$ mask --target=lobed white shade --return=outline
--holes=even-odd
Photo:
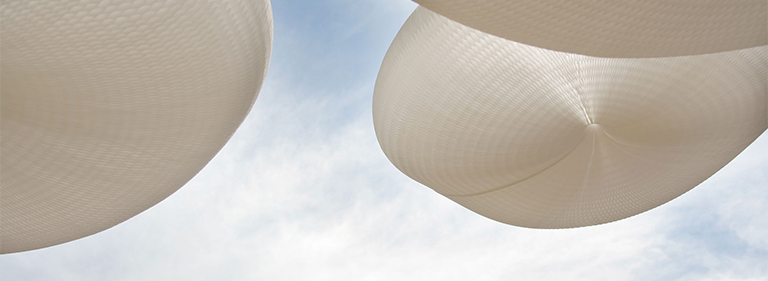
[[[703,54],[749,48],[768,44],[768,0],[738,0],[732,1],[710,0],[643,1],[623,0],[463,0],[413,0],[422,6],[472,28],[514,41],[552,50],[602,57],[662,57]]]
[[[6,1],[2,2],[1,74],[0,185],[0,252],[7,253],[37,249],[77,239],[109,228],[147,209],[173,193],[200,171],[228,140],[248,113],[256,98],[267,70],[272,43],[272,15],[269,0],[203,1]]]
[[[728,163],[768,127],[768,46],[704,55],[657,58],[599,58],[554,51],[521,44],[475,30],[419,6],[407,21],[394,40],[382,64],[374,91],[373,108],[374,125],[381,148],[393,164],[405,174],[475,212],[504,223],[533,228],[568,228],[605,223],[638,214],[667,202],[696,186]]]

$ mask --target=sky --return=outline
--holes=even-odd
[[[270,69],[252,111],[229,142],[196,177],[164,201],[117,226],[88,237],[44,249],[0,255],[0,280],[15,280],[768,280],[768,135],[764,134],[722,170],[679,198],[647,212],[612,223],[573,229],[547,230],[522,228],[493,221],[470,211],[405,176],[389,162],[376,141],[372,121],[371,106],[374,82],[387,48],[416,4],[406,0],[273,0],[274,38]]]

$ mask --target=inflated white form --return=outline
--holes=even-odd
[[[407,21],[393,42],[383,62],[375,88],[373,104],[374,125],[381,147],[393,164],[407,175],[475,212],[504,223],[535,228],[560,228],[593,225],[625,218],[661,205],[691,189],[723,167],[764,131],[768,122],[767,65],[767,46],[703,55],[656,58],[599,58],[560,52],[529,46],[477,31],[420,7]]]
[[[414,0],[420,5],[470,27],[517,42],[553,50],[602,57],[659,57],[703,54],[749,48],[768,44],[768,0],[742,0],[732,1],[708,0],[641,1],[625,0],[454,0]]]
[[[248,113],[258,94],[268,66],[272,39],[272,15],[269,0],[225,1],[2,1],[2,101],[0,200],[0,253],[30,250],[62,243],[107,229],[147,209],[170,195],[198,173],[228,140]]]

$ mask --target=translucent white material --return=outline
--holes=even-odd
[[[517,42],[553,50],[602,57],[659,57],[703,54],[749,48],[768,44],[768,0],[745,0],[729,1],[707,0],[643,1],[625,0],[456,0],[414,0],[420,5],[470,27]]]
[[[46,247],[90,235],[116,225],[161,201],[186,183],[220,150],[249,112],[260,88],[267,69],[272,42],[272,17],[269,0],[242,0],[236,1],[2,1],[1,77],[2,109],[1,145],[0,252],[9,253]]]
[[[767,52],[766,46],[713,54],[667,58],[617,59],[598,58],[553,51],[517,43],[469,28],[423,8],[417,8],[396,37],[384,60],[376,83],[373,104],[374,125],[380,145],[391,162],[405,174],[477,213],[508,224],[538,228],[562,228],[600,224],[632,216],[660,205],[690,190],[724,166],[765,130],[768,123]]]

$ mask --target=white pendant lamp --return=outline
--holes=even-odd
[[[661,57],[703,54],[749,48],[768,44],[768,0],[739,0],[733,1],[709,0],[642,1],[622,0],[449,0],[414,0],[422,6],[472,28],[514,41],[552,50],[602,57]]]
[[[7,253],[37,249],[77,239],[109,228],[147,209],[170,195],[198,173],[229,139],[248,113],[259,91],[268,66],[272,37],[272,17],[269,0],[235,1],[2,1],[1,83],[2,125],[0,132],[0,252]]]
[[[376,134],[383,151],[395,166],[408,176],[475,212],[504,223],[533,228],[564,228],[600,224],[625,218],[661,205],[695,187],[730,161],[768,127],[768,47],[763,46],[703,55],[655,58],[599,58],[554,51],[510,41],[462,25],[420,6],[406,22],[392,44],[384,60],[375,86],[373,111]]]

